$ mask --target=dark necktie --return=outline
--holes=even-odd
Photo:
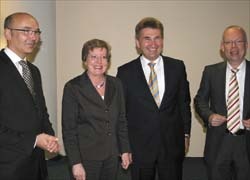
[[[227,103],[227,109],[228,113],[227,122],[227,127],[229,131],[233,133],[237,132],[240,128],[240,106],[239,91],[239,87],[236,74],[237,74],[238,70],[239,69],[233,70],[232,68],[232,75],[230,79],[229,85],[229,89]]]
[[[34,87],[33,80],[30,70],[26,61],[22,60],[18,62],[20,63],[19,64],[22,66],[23,72],[23,78],[26,84],[32,95],[34,95]]]

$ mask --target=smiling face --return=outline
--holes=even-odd
[[[241,29],[237,28],[230,28],[226,30],[223,35],[223,39],[221,43],[221,49],[230,64],[232,64],[239,65],[245,58],[246,53],[247,51],[248,45],[247,40],[245,35],[244,37],[244,33]]]
[[[93,50],[89,50],[89,52],[85,62],[85,65],[88,71],[87,71],[89,76],[94,77],[98,77],[104,76],[108,68],[108,62],[107,53],[107,49],[103,48],[93,48]]]
[[[137,48],[141,50],[142,54],[148,59],[151,61],[153,61],[157,59],[160,55],[163,49],[163,37],[162,37],[160,29],[152,28],[145,28],[140,31],[139,36],[136,40],[136,44]]]
[[[40,40],[40,34],[36,33],[25,33],[24,31],[20,31],[20,29],[23,30],[27,30],[38,31],[39,29],[39,25],[37,21],[31,16],[27,14],[23,13],[24,14],[20,14],[14,15],[9,27],[5,28],[4,34],[7,41],[7,46],[13,51],[20,57],[23,59],[25,57],[29,54],[32,53],[35,48]]]

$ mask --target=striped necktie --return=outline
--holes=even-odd
[[[238,70],[239,69],[231,69],[232,73],[229,84],[229,89],[227,103],[227,111],[228,115],[227,118],[227,126],[228,130],[232,133],[236,133],[240,128],[240,108],[239,91],[239,87],[236,74],[237,74]]]
[[[154,67],[155,63],[148,63],[149,66],[151,71],[150,72],[149,80],[148,84],[151,92],[158,107],[160,106],[160,101],[159,92],[158,85],[157,76],[155,72]]]
[[[29,90],[34,97],[34,87],[33,80],[30,70],[26,61],[22,60],[20,60],[19,63],[22,67],[23,74],[23,78]]]

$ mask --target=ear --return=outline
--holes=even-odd
[[[12,34],[11,35],[11,30],[6,28],[5,30],[4,28],[4,34],[5,38],[7,41],[11,40]]]
[[[222,41],[220,47],[221,52],[225,53],[224,52],[225,48],[224,47],[224,43]]]
[[[135,47],[140,49],[140,44],[138,39],[136,37],[135,41],[136,45],[137,46]]]
[[[245,48],[248,49],[249,45],[249,43],[247,41],[245,44]]]

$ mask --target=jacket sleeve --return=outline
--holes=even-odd
[[[194,103],[195,109],[198,114],[202,119],[204,122],[204,124],[207,128],[208,124],[208,119],[211,114],[213,114],[213,113],[210,109],[209,103],[210,91],[210,77],[209,68],[207,67],[205,67],[200,84],[199,90],[198,90],[197,94],[194,99]]]
[[[62,131],[64,146],[71,166],[72,165],[73,165],[81,162],[81,158],[79,149],[77,129],[77,123],[78,109],[77,102],[73,88],[73,86],[69,83],[67,83],[64,88],[63,98],[62,103]]]
[[[121,154],[126,152],[130,152],[130,147],[128,137],[128,133],[127,122],[125,110],[125,103],[123,90],[121,81],[118,79],[117,78],[118,84],[118,92],[120,100],[120,106],[119,110],[120,110],[119,114],[118,125],[118,139],[120,152]]]
[[[181,77],[179,92],[179,106],[181,109],[181,113],[184,124],[184,133],[186,134],[190,134],[191,128],[191,113],[190,104],[191,100],[190,96],[189,83],[187,79],[187,77],[184,63],[182,61],[182,71],[183,73]]]
[[[42,132],[47,133],[45,134],[55,135],[53,130],[52,125],[49,119],[49,115],[48,113],[46,104],[43,92],[41,76],[40,72],[37,68],[37,81],[39,82],[36,82],[38,87],[37,88],[37,92],[39,100],[39,112],[43,126],[42,128]]]

